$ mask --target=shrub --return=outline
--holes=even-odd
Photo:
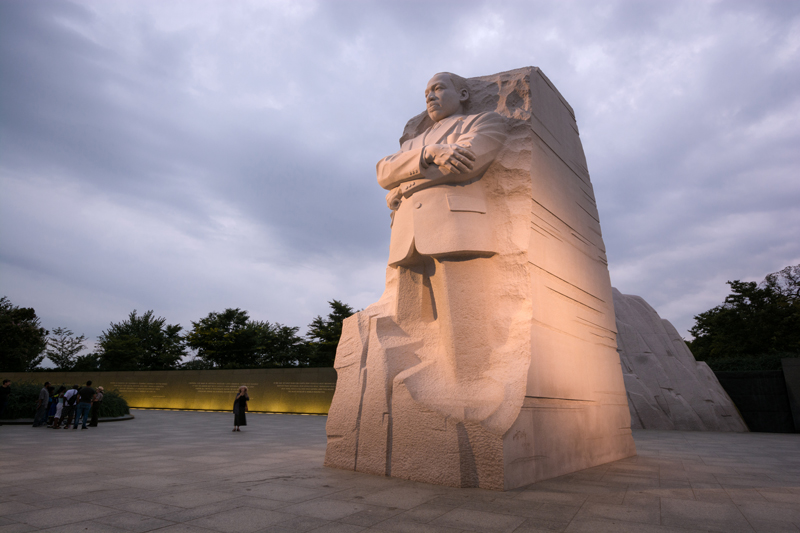
[[[14,419],[23,418],[30,419],[34,418],[36,410],[36,402],[43,385],[30,382],[12,382],[10,392],[5,409],[2,415],[2,419]]]
[[[35,415],[38,396],[44,384],[39,383],[24,382],[12,382],[11,390],[6,407],[1,417],[8,420],[19,419],[32,419]],[[130,413],[129,407],[126,401],[117,390],[105,391],[99,414],[100,417],[114,417],[123,416]],[[66,387],[71,388],[72,383],[63,383]],[[55,384],[56,389],[63,384]]]
[[[105,391],[99,414],[100,417],[118,417],[126,415],[130,413],[129,407],[125,399],[121,395],[117,389]]]
[[[721,357],[705,361],[713,371],[718,371],[746,372],[757,371],[782,370],[781,358],[797,358],[799,354],[774,352],[769,354],[765,354],[756,357],[748,356]]]

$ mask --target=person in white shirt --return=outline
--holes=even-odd
[[[64,404],[62,418],[65,422],[65,426],[64,429],[68,429],[71,424],[75,412],[75,408],[78,398],[77,394],[80,387],[79,385],[73,385],[73,388],[67,391],[64,395]]]

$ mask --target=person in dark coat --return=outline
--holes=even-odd
[[[6,405],[11,392],[11,380],[7,379],[4,379],[0,388],[0,418],[1,420]]]
[[[90,427],[97,427],[99,414],[101,407],[103,399],[104,393],[104,389],[102,386],[98,386],[92,404],[90,412],[90,423],[87,425]]]
[[[38,427],[44,424],[47,420],[47,416],[49,405],[50,394],[48,388],[51,383],[46,382],[40,392],[36,404],[36,413],[34,418],[33,427]]]
[[[246,420],[247,404],[249,398],[246,386],[241,386],[234,401],[233,411],[234,413],[234,432],[240,431],[240,426],[246,426],[247,424]]]

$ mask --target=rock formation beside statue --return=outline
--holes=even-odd
[[[386,191],[392,227],[385,291],[380,300],[345,321],[335,363],[339,381],[328,416],[326,466],[452,486],[509,489],[636,454],[618,354],[613,303],[599,216],[572,108],[538,68],[531,67],[467,80],[446,72],[435,75],[425,89],[427,110],[409,121],[400,140],[400,150],[378,161],[377,181]]]
[[[614,287],[613,292],[616,317],[618,350],[621,361],[633,428],[746,432],[748,429],[734,405],[707,364],[696,360],[672,324],[663,318],[640,296],[623,295]]]

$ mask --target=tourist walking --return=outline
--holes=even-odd
[[[8,379],[4,379],[0,388],[0,419],[2,419],[3,414],[9,398],[11,390],[10,387],[12,381]]]
[[[76,415],[73,429],[77,429],[78,424],[80,421],[82,425],[82,429],[88,429],[87,420],[91,409],[92,401],[96,391],[91,387],[92,381],[90,380],[86,382],[86,386],[81,388],[78,392],[79,398],[76,411]]]
[[[234,401],[233,411],[234,413],[234,432],[240,431],[240,426],[247,426],[246,417],[246,413],[248,409],[247,402],[249,401],[248,390],[246,386],[241,386]]]
[[[103,393],[104,389],[102,386],[98,386],[92,403],[91,412],[91,419],[88,427],[97,427],[98,423],[99,413],[103,399]]]
[[[59,427],[64,405],[64,395],[67,391],[66,387],[62,385],[58,390],[55,395],[55,410],[52,422],[47,426],[51,428],[58,429]]]
[[[76,384],[64,394],[64,406],[62,414],[62,419],[65,422],[64,429],[68,429],[72,422],[75,412],[78,396],[79,385]]]
[[[39,394],[36,404],[36,411],[33,423],[33,427],[38,427],[46,422],[49,405],[49,399],[50,395],[48,391],[49,382],[45,382],[45,383]]]

